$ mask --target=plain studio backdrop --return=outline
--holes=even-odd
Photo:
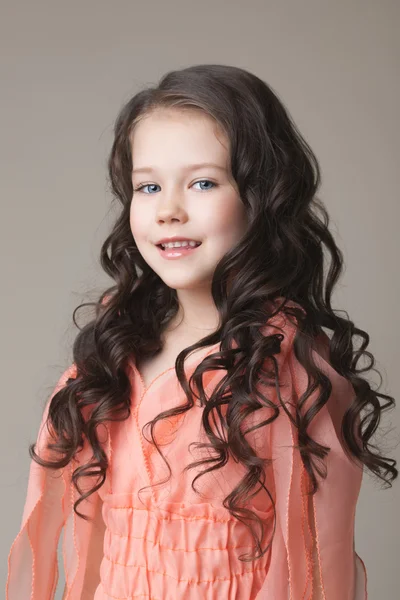
[[[399,397],[399,255],[399,91],[400,4],[395,1],[345,0],[259,1],[219,0],[151,2],[83,0],[66,2],[2,0],[0,26],[1,108],[0,112],[1,262],[2,283],[1,306],[2,425],[1,446],[1,584],[4,591],[9,548],[20,526],[29,468],[28,444],[35,440],[45,400],[71,357],[71,344],[77,332],[72,323],[72,310],[92,292],[112,283],[98,266],[99,249],[113,218],[106,178],[106,159],[111,146],[113,121],[122,104],[142,86],[156,82],[164,72],[198,63],[222,63],[244,67],[268,82],[282,99],[320,162],[323,180],[319,193],[330,213],[333,232],[345,256],[345,271],[334,298],[334,308],[347,311],[352,321],[370,334],[370,349],[384,378],[380,391]],[[397,598],[400,548],[399,479],[385,492],[369,474],[365,474],[356,515],[356,548],[367,567],[370,600]],[[386,414],[376,443],[399,461],[399,407]],[[61,568],[57,600],[62,595],[64,576]],[[378,385],[380,379],[371,371],[367,377]]]

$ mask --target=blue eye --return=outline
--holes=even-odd
[[[135,190],[134,188],[134,192],[138,192],[143,190],[146,187],[153,186],[154,188],[155,184],[145,184],[140,186],[138,186]]]
[[[211,186],[218,187],[216,186],[218,185],[213,182],[209,180],[203,179],[205,180],[200,180],[196,182],[195,181],[193,185],[197,184],[198,183],[202,183],[207,182],[205,183],[210,183],[213,185]],[[208,191],[206,188],[206,190],[203,189],[205,188],[200,188],[204,190],[205,191]],[[208,189],[212,189],[213,188],[208,188]]]
[[[143,184],[134,189],[134,192],[138,192],[143,190],[144,188],[149,187],[157,187],[157,184]],[[202,183],[206,182],[207,183],[211,183],[213,187],[219,187],[217,186],[219,185],[209,180],[204,179],[193,183],[192,185],[194,185],[198,183]],[[212,187],[207,189],[202,188],[201,187],[202,191],[207,191],[212,188]],[[148,192],[144,192],[142,193],[146,193]],[[150,195],[152,195],[151,192]]]

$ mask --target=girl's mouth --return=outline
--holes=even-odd
[[[198,246],[194,247],[189,246],[181,247],[163,248],[160,243],[157,247],[159,252],[162,257],[168,259],[176,259],[193,254],[198,249],[201,244],[201,241]]]

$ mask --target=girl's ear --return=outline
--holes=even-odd
[[[112,297],[111,294],[109,294],[105,296],[101,302],[102,305],[107,305],[108,302],[111,298]]]

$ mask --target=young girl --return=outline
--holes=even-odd
[[[328,214],[316,195],[321,179],[317,160],[272,89],[253,74],[233,66],[199,65],[166,74],[157,87],[140,91],[120,110],[108,167],[112,191],[121,204],[121,212],[101,251],[101,265],[116,283],[101,294],[93,320],[80,331],[73,346],[73,363],[62,375],[46,405],[36,443],[30,447],[31,462],[26,501],[20,530],[9,552],[6,600],[53,600],[59,575],[57,547],[63,529],[62,551],[65,579],[64,600],[221,600],[363,600],[367,598],[366,569],[354,546],[354,519],[364,466],[389,485],[397,476],[396,461],[381,456],[369,442],[384,409],[394,406],[394,398],[372,390],[356,363],[367,352],[368,334],[332,309],[331,296],[342,269],[342,256],[328,228]],[[330,253],[331,265],[324,280],[324,248]],[[353,335],[363,338],[360,349],[353,348]]]

